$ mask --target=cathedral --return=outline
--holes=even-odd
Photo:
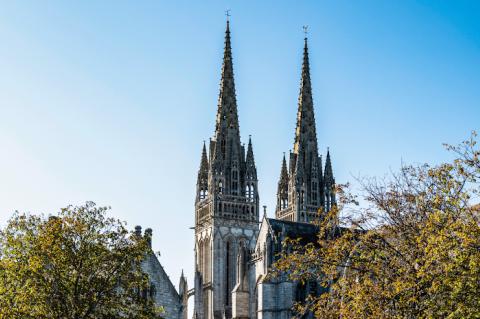
[[[291,317],[290,308],[301,294],[296,283],[266,279],[269,269],[281,247],[281,241],[287,237],[294,238],[301,237],[307,240],[316,240],[316,228],[311,222],[318,218],[319,208],[327,212],[335,202],[333,171],[329,151],[326,156],[324,168],[318,150],[310,74],[307,37],[305,40],[294,145],[287,159],[283,158],[278,185],[275,219],[267,218],[265,214],[260,218],[258,183],[253,146],[250,138],[246,147],[241,143],[239,125],[232,58],[230,27],[227,20],[223,61],[215,131],[208,145],[203,147],[198,175],[195,208],[195,248],[194,317],[199,319],[222,318],[254,318],[263,319]]]
[[[282,279],[271,279],[267,276],[270,268],[282,248],[282,241],[286,238],[302,238],[303,242],[317,241],[317,227],[311,222],[320,218],[319,211],[328,211],[335,204],[334,179],[330,154],[327,150],[324,167],[318,150],[310,74],[308,44],[305,37],[294,145],[287,158],[283,157],[278,184],[275,218],[267,218],[266,213],[260,211],[257,172],[252,142],[250,138],[247,145],[241,143],[233,67],[230,26],[227,20],[223,61],[214,136],[210,140],[208,145],[203,144],[196,188],[195,207],[195,233],[194,288],[189,290],[182,273],[178,294],[155,257],[146,261],[144,268],[160,291],[153,296],[158,304],[166,308],[165,318],[187,319],[187,298],[194,296],[193,319],[281,319],[292,318],[291,308],[296,301],[300,301],[309,293],[319,293],[321,288],[313,283],[306,285]]]

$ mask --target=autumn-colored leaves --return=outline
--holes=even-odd
[[[37,215],[16,213],[0,233],[0,319],[37,318],[69,318],[73,319],[102,318],[159,318],[160,310],[155,307],[152,300],[142,297],[142,292],[149,287],[147,277],[141,270],[140,263],[146,254],[151,252],[145,240],[128,232],[123,223],[106,215],[108,209],[89,202],[84,205],[76,207],[69,206],[54,216],[46,217]]]
[[[319,318],[480,318],[480,230],[480,211],[471,204],[479,201],[480,151],[476,144],[476,133],[470,139],[457,146],[446,146],[457,155],[452,162],[433,167],[426,165],[404,167],[387,181],[374,179],[362,180],[364,205],[356,206],[351,194],[340,191],[340,204],[321,222],[318,243],[302,247],[292,240],[285,244],[291,248],[284,252],[275,266],[274,275],[287,274],[293,280],[301,282],[311,280],[319,282],[328,289],[327,293],[313,295],[295,307],[298,315],[311,311]],[[332,226],[342,231],[332,232]]]

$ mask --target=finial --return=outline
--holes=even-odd
[[[228,9],[225,11],[225,14],[227,18],[227,21],[228,23],[231,15],[230,12],[232,10]]]
[[[305,39],[307,39],[308,31],[308,25],[305,25],[301,28],[303,28],[303,31],[305,35]]]
[[[267,206],[265,205],[263,205],[264,215],[265,217],[266,215],[266,210]]]

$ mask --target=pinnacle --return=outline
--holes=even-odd
[[[288,174],[286,161],[285,154],[284,152],[282,163],[281,174],[280,179],[283,180],[284,178],[288,179]]]
[[[199,177],[204,175],[208,175],[208,160],[206,148],[205,141],[203,144],[201,159],[200,167],[199,172]]]
[[[247,153],[246,157],[246,161],[247,165],[251,165],[254,166],[255,164],[254,159],[253,148],[251,139],[251,135],[250,134],[249,139]]]
[[[332,167],[330,154],[329,150],[327,150],[327,154],[326,158],[325,169],[324,173],[325,179],[328,179],[329,181],[333,179],[333,171]]]

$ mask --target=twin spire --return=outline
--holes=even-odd
[[[232,55],[230,27],[230,22],[227,18],[225,34],[224,50],[214,136],[211,141],[208,149],[210,156],[207,156],[207,148],[204,143],[197,185],[198,193],[207,195],[199,195],[198,200],[205,199],[209,195],[217,193],[258,199],[257,176],[251,139],[249,139],[247,151],[240,140],[240,134]],[[287,166],[287,159],[283,158],[278,193],[277,218],[295,221],[308,221],[310,217],[317,213],[318,208],[324,207],[327,194],[331,204],[336,200],[330,190],[334,182],[329,152],[327,155],[325,169],[322,168],[322,161],[318,153],[318,148],[310,73],[308,41],[306,36],[304,42],[301,78],[295,134],[293,149],[288,160],[289,168]],[[284,215],[278,214],[281,210],[285,210]]]
[[[305,37],[301,78],[299,98],[298,99],[297,126],[296,124],[295,140],[293,152],[298,155],[302,148],[307,141],[312,140],[316,144],[311,146],[316,150],[317,149],[314,111],[310,73],[308,46],[308,41]]]
[[[319,157],[314,110],[309,60],[308,40],[305,36],[304,43],[300,90],[298,100],[297,118],[293,150],[290,154],[289,163],[290,171],[287,170],[285,156],[282,162],[280,177],[278,184],[276,218],[286,220],[298,222],[310,222],[318,217],[319,209],[329,210],[335,202],[335,197],[332,190],[334,181],[329,152],[327,156],[325,170],[323,170],[321,156]]]
[[[257,176],[252,143],[249,138],[248,149],[241,143],[233,65],[230,28],[230,23],[227,19],[221,76],[214,136],[210,141],[209,150],[210,157],[207,156],[207,148],[204,144],[197,186],[197,202],[209,198],[209,194],[219,199],[218,195],[222,195],[245,197],[237,201],[246,201],[255,206],[258,197]],[[242,211],[250,212],[250,218],[254,218],[258,212],[257,208],[242,208]],[[226,209],[241,209],[236,205],[228,204]],[[230,214],[221,205],[223,213]],[[204,179],[208,181],[205,186]]]

